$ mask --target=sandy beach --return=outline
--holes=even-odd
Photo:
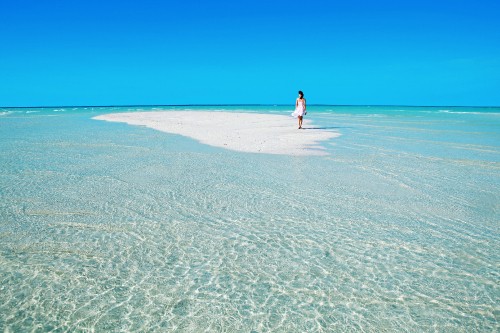
[[[116,113],[97,116],[92,119],[116,122],[122,122],[132,125],[138,125],[169,133],[181,135],[192,138],[204,144],[241,152],[292,155],[327,155],[320,143],[332,138],[339,137],[339,133],[323,128],[313,126],[311,119],[304,119],[304,129],[298,130],[295,118],[282,115],[274,115],[227,112],[181,111],[160,111],[154,112]]]

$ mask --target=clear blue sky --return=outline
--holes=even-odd
[[[139,1],[1,0],[0,8],[0,106],[64,105],[180,104],[293,103],[298,89],[303,90],[309,103],[338,104],[474,105],[500,105],[500,0],[339,1],[252,0],[212,1],[199,0],[161,1],[143,0]]]

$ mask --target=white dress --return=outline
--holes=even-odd
[[[299,99],[297,103],[297,106],[295,110],[291,115],[294,117],[304,116],[305,114],[305,100],[303,99]]]

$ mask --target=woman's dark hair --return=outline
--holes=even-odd
[[[301,91],[298,91],[299,96],[300,94],[300,99],[303,99],[304,95],[305,94]]]

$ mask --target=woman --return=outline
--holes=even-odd
[[[299,97],[296,99],[295,110],[292,114],[293,117],[297,117],[298,119],[298,128],[300,129],[302,128],[302,124],[303,116],[307,114],[306,109],[306,100],[302,91],[298,91]]]

